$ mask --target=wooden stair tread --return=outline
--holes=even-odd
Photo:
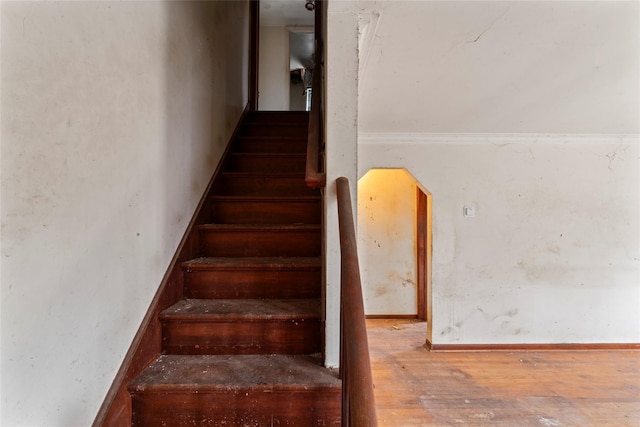
[[[302,143],[306,143],[307,139],[303,137],[286,135],[281,136],[275,135],[266,135],[262,136],[258,135],[238,135],[236,140],[267,140],[271,141],[278,140],[295,141],[299,141]]]
[[[243,202],[247,201],[264,202],[316,202],[321,199],[321,196],[279,196],[281,195],[273,196],[269,195],[265,196],[260,196],[252,195],[248,196],[238,195],[218,195],[209,197],[211,201],[222,201],[231,202],[238,201]]]
[[[320,357],[311,355],[162,355],[140,375],[129,384],[129,391],[139,393],[172,390],[191,390],[195,391],[214,390],[233,390],[242,389],[272,391],[276,390],[299,389],[309,390],[320,389],[331,389],[340,392],[341,383],[334,371],[320,366]]]
[[[261,177],[270,178],[288,178],[293,179],[298,178],[303,180],[306,174],[299,172],[268,172],[270,171],[261,172],[223,171],[220,173],[224,176],[227,176],[235,178],[240,177],[240,178],[244,177],[257,178]]]
[[[249,120],[246,124],[247,126],[252,127],[278,128],[297,127],[308,127],[308,120],[304,119],[298,120],[287,120],[265,121],[253,121]]]
[[[163,320],[179,320],[200,319],[210,321],[218,319],[227,321],[231,318],[241,321],[260,320],[286,320],[319,319],[321,314],[320,299],[184,299],[160,313],[159,318]]]
[[[315,231],[320,229],[320,224],[306,224],[302,223],[296,224],[238,224],[212,223],[214,224],[203,224],[199,226],[200,229],[206,231],[214,230],[237,231],[266,232],[276,232],[280,231],[284,232],[295,231]]]
[[[274,157],[279,159],[286,158],[291,158],[298,159],[306,157],[306,153],[289,153],[267,152],[231,152],[230,155],[233,156],[249,157],[254,158],[262,158],[269,159]]]
[[[306,196],[318,196],[321,192],[317,189],[311,188],[306,185],[304,173],[287,170],[279,171],[225,171],[221,172],[219,181],[217,183],[216,194],[221,195],[252,196],[270,196],[274,197],[281,196],[285,197]]]
[[[272,269],[303,268],[319,268],[321,262],[319,257],[200,257],[182,263],[182,267],[192,270],[223,269],[263,269],[267,268]]]
[[[261,117],[268,116],[266,117],[274,116],[278,117],[283,116],[304,117],[308,117],[310,113],[308,111],[300,110],[258,110],[254,111],[250,111],[249,118],[257,117]]]

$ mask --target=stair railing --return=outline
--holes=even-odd
[[[377,422],[367,336],[356,240],[353,212],[348,179],[344,177],[336,179],[341,257],[341,333],[340,376],[342,380],[342,426],[365,427],[377,427]]]
[[[312,73],[311,110],[310,110],[308,134],[305,179],[307,186],[315,188],[321,188],[325,186],[326,178],[324,171],[324,162],[322,158],[322,153],[324,152],[323,137],[324,121],[323,123],[324,111],[323,99],[324,91],[323,79],[324,69],[323,30],[322,16],[323,14],[323,2],[320,0],[315,0],[316,11],[315,16],[315,40],[314,67]]]

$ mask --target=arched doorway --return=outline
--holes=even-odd
[[[405,169],[371,169],[358,181],[358,241],[365,307],[365,311],[368,317],[402,317],[428,320],[430,313],[429,301],[431,250],[431,194]]]

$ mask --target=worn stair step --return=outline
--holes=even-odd
[[[319,190],[307,186],[305,180],[304,174],[286,173],[246,173],[224,172],[220,174],[220,178],[216,185],[216,193],[222,195],[265,196],[319,196]]]
[[[256,111],[249,114],[246,119],[247,122],[256,123],[300,123],[298,122],[308,123],[309,117],[309,112],[303,111]]]
[[[201,248],[204,256],[213,257],[315,257],[320,255],[321,248],[320,225],[241,225],[235,224],[206,224],[199,226]]]
[[[281,136],[304,137],[308,134],[308,125],[306,122],[284,123],[273,122],[269,123],[265,123],[245,122],[241,128],[239,135],[242,136]]]
[[[212,223],[232,224],[320,224],[321,218],[321,200],[319,196],[298,196],[294,197],[266,196],[262,197],[254,196],[216,196],[211,198],[211,219]]]
[[[320,299],[186,299],[180,301],[162,312],[159,316],[162,326],[162,340],[164,353],[172,354],[309,354],[320,352],[322,348]]]
[[[244,137],[238,137],[235,141],[233,147],[233,152],[250,153],[288,153],[292,154],[299,153],[306,153],[307,147],[307,137],[266,137],[254,136],[252,137],[246,136]]]
[[[200,356],[162,355],[128,385],[132,406],[132,427],[185,426],[339,426],[341,414],[341,383],[335,372],[322,367],[318,356],[260,355],[230,356],[208,355]]]
[[[285,153],[239,153],[235,152],[228,155],[226,172],[259,172],[304,173],[306,162],[306,155],[302,153],[289,154]]]
[[[202,257],[185,262],[181,265],[185,273],[184,278],[184,293],[186,298],[217,299],[250,298],[257,299],[290,299],[319,298],[321,291],[321,266],[319,257],[294,257],[290,258],[274,257],[242,258],[208,258]]]

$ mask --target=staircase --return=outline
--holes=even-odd
[[[320,233],[321,200],[318,191],[305,186],[304,175],[308,112],[253,112],[248,114],[232,144],[208,197],[210,211],[208,224],[199,225],[200,256],[183,263],[184,298],[160,313],[158,319],[162,326],[162,354],[127,386],[131,397],[133,426],[327,426],[340,424],[341,384],[335,372],[322,367],[323,335],[321,298]]]

